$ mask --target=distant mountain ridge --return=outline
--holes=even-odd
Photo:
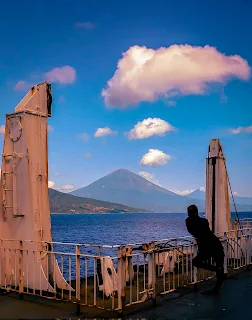
[[[74,196],[87,197],[99,200],[114,202],[129,206],[136,208],[144,208],[149,211],[158,212],[185,212],[187,206],[191,204],[192,200],[188,198],[179,195],[173,192],[159,186],[132,172],[126,169],[120,169],[110,173],[85,187],[71,192]],[[198,205],[200,211],[204,211],[205,208],[204,201],[196,199],[192,201]]]
[[[108,174],[85,187],[79,189],[71,192],[72,195],[91,198],[99,200],[113,202],[136,208],[143,208],[149,211],[156,212],[172,212],[177,213],[186,211],[187,206],[193,203],[196,204],[201,212],[205,212],[205,193],[200,190],[196,190],[187,196],[182,196],[157,185],[142,177],[126,169],[118,169]],[[245,204],[243,201],[236,201],[237,209],[239,211],[252,211],[252,203],[250,203],[248,199]],[[231,209],[233,212],[234,208],[231,202]],[[245,198],[235,197],[240,200]]]
[[[81,197],[74,196],[69,194],[60,192],[53,189],[49,189],[50,212],[53,213],[117,213],[119,212],[124,213],[128,212],[132,213],[143,212],[147,211],[143,209],[138,209],[126,206],[120,204],[103,201]]]
[[[244,197],[234,196],[234,200],[238,211],[252,211],[252,197]],[[195,190],[189,194],[184,197],[191,198],[195,198],[200,199],[205,201],[206,195],[204,191],[199,189]],[[232,199],[230,195],[230,201],[231,211],[235,210],[234,205]]]

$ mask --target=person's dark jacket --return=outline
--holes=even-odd
[[[188,232],[196,239],[198,246],[198,248],[199,252],[207,254],[215,255],[216,254],[222,254],[223,252],[223,248],[221,242],[211,230],[209,226],[209,223],[207,219],[198,216],[194,216],[192,217],[188,217],[186,220],[186,224]]]

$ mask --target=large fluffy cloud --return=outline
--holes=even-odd
[[[129,131],[127,135],[129,140],[144,139],[155,135],[162,136],[166,133],[175,129],[173,126],[172,126],[167,122],[159,118],[147,118],[149,119],[145,119],[141,122],[138,122],[134,127],[133,129]]]
[[[171,159],[171,156],[169,154],[165,154],[163,151],[156,149],[149,149],[148,153],[145,154],[142,158],[140,162],[140,165],[144,166],[148,166],[157,167],[164,165]]]
[[[247,126],[249,127],[239,127],[235,129],[231,129],[231,131],[233,134],[248,133],[252,133],[252,126]]]
[[[106,127],[102,128],[98,128],[95,133],[94,136],[94,137],[98,138],[99,137],[110,135],[114,135],[117,134],[117,131],[114,131],[109,128],[109,127]]]
[[[76,71],[73,67],[69,66],[62,66],[64,67],[59,67],[55,68],[48,72],[44,74],[45,81],[58,83],[65,84],[69,84],[75,82],[76,78]]]
[[[208,92],[211,83],[219,83],[224,84],[232,78],[238,78],[244,80],[249,80],[251,71],[247,61],[238,55],[227,56],[219,52],[215,47],[208,46],[173,45],[167,48],[163,47],[155,50],[142,46],[132,46],[124,53],[122,58],[118,62],[117,69],[113,77],[107,82],[107,88],[103,89],[102,94],[108,107],[114,106],[124,108],[129,105],[133,105],[143,101],[151,102],[156,100],[160,96],[170,98],[177,95],[204,94]]]

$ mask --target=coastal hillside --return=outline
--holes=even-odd
[[[49,193],[50,209],[51,213],[109,213],[116,213],[120,212],[123,213],[130,212],[134,213],[141,212],[145,212],[148,210],[134,208],[123,205],[117,203],[113,203],[105,201],[101,201],[93,199],[83,197],[79,197],[57,191],[53,189],[49,189]]]

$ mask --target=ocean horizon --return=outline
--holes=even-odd
[[[61,214],[51,214],[53,241],[58,242],[86,244],[115,245],[120,245],[130,243],[148,242],[155,240],[173,238],[178,237],[189,236],[185,225],[186,213],[97,213],[80,214],[72,213]],[[252,212],[242,212],[238,214],[240,219],[252,218]],[[233,220],[236,218],[236,213],[230,213]],[[204,212],[199,215],[204,216]]]

